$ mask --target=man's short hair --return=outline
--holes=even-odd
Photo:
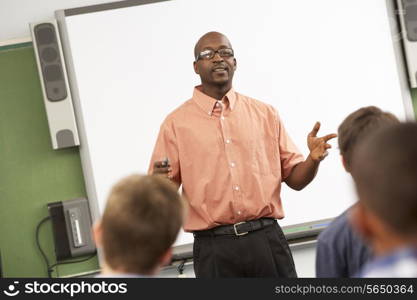
[[[122,269],[126,272],[140,274],[147,274],[157,267],[160,259],[173,244],[183,223],[184,213],[184,202],[177,191],[177,186],[161,176],[148,176],[132,175],[121,180],[111,190],[102,219],[102,242],[106,263],[113,269]]]
[[[354,179],[359,197],[360,202],[377,216],[390,228],[400,234],[410,236],[415,236],[417,232],[417,123],[404,123],[381,129],[359,144],[357,149],[354,154],[355,156],[352,167],[352,175]]]
[[[346,168],[349,172],[352,161],[352,154],[356,146],[362,139],[367,137],[371,133],[383,126],[391,125],[399,123],[399,120],[391,113],[382,111],[380,108],[373,106],[367,106],[359,109],[347,116],[338,129],[338,143],[341,155],[343,156]]]

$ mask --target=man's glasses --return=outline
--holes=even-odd
[[[216,50],[216,51],[212,49],[207,49],[200,52],[197,57],[196,60],[197,61],[201,59],[206,60],[212,59],[215,55],[217,53],[218,53],[220,57],[230,57],[234,56],[234,52],[233,49],[229,48],[223,48]]]

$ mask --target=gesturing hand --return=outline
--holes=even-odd
[[[310,151],[310,155],[313,160],[314,161],[318,162],[323,160],[328,154],[328,153],[327,149],[331,148],[331,145],[327,143],[330,139],[337,137],[337,134],[329,134],[322,137],[317,137],[317,134],[320,128],[320,122],[316,122],[313,129],[308,135],[307,139],[308,147]]]

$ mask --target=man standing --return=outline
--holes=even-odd
[[[331,134],[318,138],[317,133],[321,125],[317,122],[307,138],[310,154],[305,160],[287,134],[277,113],[273,107],[238,93],[232,89],[232,81],[237,64],[231,44],[225,35],[217,32],[209,32],[201,37],[195,47],[194,71],[201,77],[201,85],[196,87],[191,98],[169,115],[162,124],[151,160],[150,173],[164,174],[183,188],[183,193],[189,201],[189,214],[184,226],[185,230],[194,234],[194,269],[197,277],[297,277],[291,253],[282,231],[275,219],[282,219],[284,215],[280,197],[282,180],[293,189],[301,190],[314,179],[320,163],[327,155],[327,149],[332,147],[326,142],[337,135]]]

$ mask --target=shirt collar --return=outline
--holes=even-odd
[[[417,247],[405,247],[397,250],[389,254],[379,257],[377,257],[365,264],[361,271],[358,273],[359,277],[369,277],[369,274],[376,274],[381,271],[388,268],[395,268],[399,262],[401,262],[404,260],[417,260]]]
[[[218,100],[211,97],[205,94],[201,91],[201,85],[194,87],[193,95],[193,99],[201,109],[208,114],[211,114],[214,108],[216,103]],[[229,106],[231,110],[233,110],[235,106],[236,102],[236,94],[232,87],[226,94],[223,98],[222,100],[225,101],[229,102]]]

